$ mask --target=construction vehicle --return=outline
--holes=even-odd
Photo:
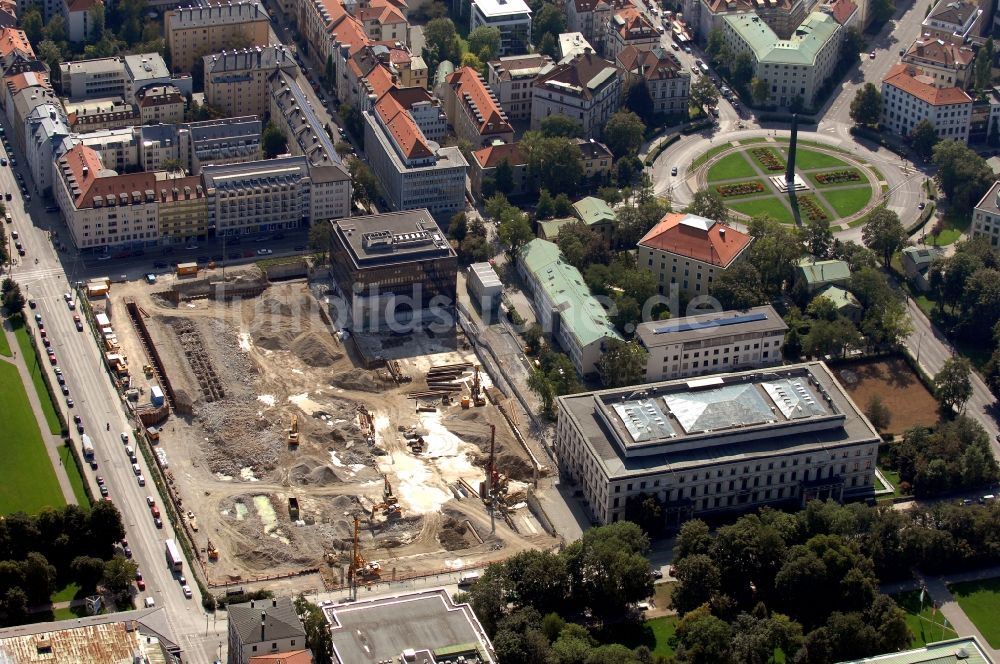
[[[300,512],[299,503],[296,497],[288,497],[288,506],[289,516],[292,521],[297,521],[300,517]]]
[[[151,365],[147,364],[146,364],[144,365],[143,366],[143,373],[147,376],[149,376],[154,373],[154,369]]]
[[[296,446],[299,442],[298,423],[297,414],[291,414],[291,425],[287,435],[287,443],[291,446]]]
[[[363,582],[365,583],[379,580],[381,573],[381,567],[379,563],[375,561],[368,561],[361,555],[359,538],[360,526],[360,519],[355,515],[354,520],[353,549],[352,559],[349,568],[349,579],[354,583]]]
[[[474,370],[472,388],[472,400],[475,406],[481,407],[486,405],[486,400],[482,388],[480,376],[480,365],[475,365]]]
[[[469,409],[471,404],[470,399],[468,396],[463,396],[461,399],[461,405],[462,409]]]
[[[386,518],[391,518],[400,516],[401,512],[401,508],[398,503],[398,499],[393,495],[391,485],[389,482],[388,476],[384,476],[384,483],[383,498],[382,502],[373,506],[371,512],[371,519],[375,518],[376,514],[380,509]]]
[[[218,560],[219,556],[219,552],[218,548],[214,546],[210,538],[207,543],[207,553],[209,561],[214,562]]]
[[[375,427],[373,414],[362,405],[358,407],[359,424],[362,434],[367,442],[370,446],[375,444]]]

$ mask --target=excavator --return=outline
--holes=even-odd
[[[478,407],[485,406],[486,404],[486,399],[482,388],[480,376],[480,366],[475,364],[472,387],[472,400],[474,405]]]
[[[373,521],[379,509],[383,511],[383,515],[387,518],[391,518],[400,516],[401,510],[398,500],[393,494],[390,482],[388,476],[384,476],[384,480],[383,501],[379,504],[373,506],[371,512],[371,518]]]
[[[365,583],[379,580],[381,573],[381,567],[379,563],[374,561],[367,561],[361,554],[359,537],[360,527],[360,519],[355,515],[354,520],[353,553],[351,563],[349,569],[349,577],[352,582],[356,583],[360,582]]]
[[[287,440],[289,446],[296,446],[299,442],[298,423],[297,414],[291,414],[291,426],[288,431]]]

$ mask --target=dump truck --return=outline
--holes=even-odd
[[[186,263],[179,263],[176,268],[176,276],[181,277],[181,276],[198,275],[199,269],[197,262],[188,262]]]
[[[299,520],[300,512],[299,503],[296,497],[289,497],[288,502],[289,517],[293,521]]]
[[[163,393],[161,389],[158,385],[153,385],[150,389],[151,404],[156,407],[158,407],[162,405],[164,401],[164,397]]]

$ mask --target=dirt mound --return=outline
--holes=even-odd
[[[469,544],[467,540],[467,535],[468,529],[465,523],[450,517],[443,522],[441,529],[438,533],[437,538],[443,548],[447,551],[453,551],[467,548]]]
[[[330,466],[320,466],[312,471],[309,475],[309,484],[320,486],[326,486],[331,484],[340,482],[340,478],[336,474]]]
[[[292,315],[292,308],[285,302],[273,297],[269,297],[261,299],[256,308],[259,313],[269,313],[282,316],[287,317]]]
[[[294,339],[294,335],[287,331],[276,329],[272,326],[268,325],[262,325],[254,335],[254,344],[258,347],[273,351],[282,350],[287,350]]]
[[[343,358],[342,354],[330,350],[320,335],[314,332],[307,332],[296,337],[290,346],[290,350],[304,363],[312,367],[326,367]]]
[[[370,372],[364,371],[352,371],[338,374],[330,379],[330,385],[337,388],[358,391],[377,392],[381,391],[379,383],[374,378]]]
[[[293,466],[290,470],[290,479],[296,484],[316,486],[325,486],[337,483],[341,481],[333,469],[329,466],[320,464],[314,460],[306,459]]]
[[[527,461],[520,457],[509,453],[502,453],[497,456],[497,467],[501,473],[512,479],[525,482],[531,481],[533,477],[533,470],[531,465]]]

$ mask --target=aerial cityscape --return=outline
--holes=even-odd
[[[0,305],[0,663],[84,664],[1000,664],[1000,48],[1000,6],[982,0],[0,0]]]

